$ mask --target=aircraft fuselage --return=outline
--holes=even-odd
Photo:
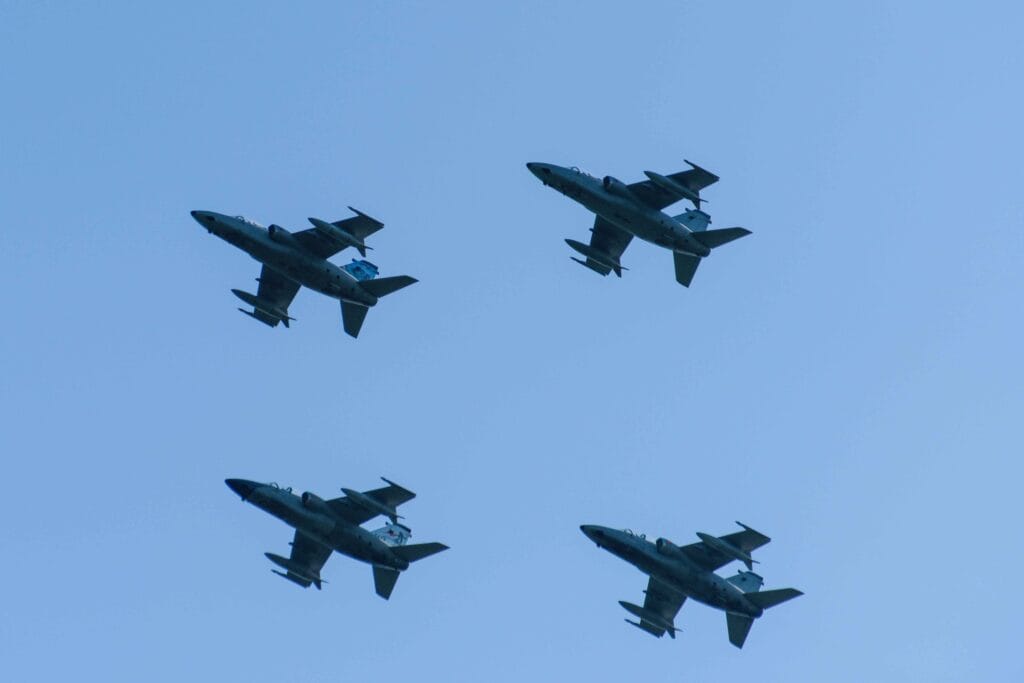
[[[743,592],[724,578],[695,564],[684,555],[666,554],[658,550],[657,544],[629,532],[596,525],[585,525],[580,529],[600,547],[632,564],[644,573],[666,583],[695,601],[720,610],[756,618],[763,614],[763,610],[746,599]]]
[[[209,211],[193,211],[192,216],[208,231],[249,254],[254,259],[301,285],[336,299],[353,302],[369,307],[377,304],[377,298],[361,287],[356,279],[342,268],[306,250],[288,233],[277,226],[265,228],[238,217],[229,216]],[[276,231],[277,240],[271,232]]]
[[[281,520],[322,544],[342,554],[360,561],[401,571],[408,568],[409,563],[392,552],[389,546],[367,529],[340,518],[328,510],[318,509],[318,504],[307,505],[301,496],[295,495],[291,490],[247,480],[231,479],[228,485],[247,501]]]
[[[671,250],[704,257],[710,253],[710,249],[693,238],[692,231],[674,217],[644,204],[632,194],[625,184],[609,176],[602,180],[574,168],[567,168],[545,163],[528,163],[528,169],[546,185],[577,202],[617,227],[643,240]]]

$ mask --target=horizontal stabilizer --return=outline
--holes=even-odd
[[[730,642],[738,648],[742,648],[751,628],[753,621],[752,617],[730,613],[726,613],[729,638]]]
[[[362,288],[374,296],[378,297],[382,297],[415,283],[419,280],[407,275],[403,275],[364,281],[359,283]]]
[[[345,332],[354,338],[357,337],[362,326],[368,310],[367,306],[342,300],[341,304],[341,308],[343,320],[343,325]]]
[[[399,571],[391,568],[373,565],[373,574],[376,594],[385,599],[388,599],[392,593],[399,576]]]
[[[448,549],[448,546],[437,542],[416,544],[400,546],[391,548],[391,552],[397,556],[411,563],[425,558]]]
[[[763,609],[767,609],[784,602],[803,595],[801,591],[791,588],[785,588],[746,594],[745,598],[757,606]]]
[[[702,258],[692,255],[678,252],[674,252],[674,257],[675,273],[677,281],[684,286],[689,287]]]
[[[708,230],[701,232],[693,232],[692,237],[703,245],[713,249],[745,236],[751,234],[751,231],[738,227],[713,230]]]

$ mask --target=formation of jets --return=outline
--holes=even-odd
[[[271,327],[290,325],[289,305],[303,286],[340,301],[343,329],[357,338],[369,309],[381,298],[418,281],[409,275],[378,277],[379,267],[366,260],[367,238],[384,227],[381,222],[349,206],[355,216],[332,222],[310,217],[311,228],[293,233],[276,224],[265,227],[245,218],[208,211],[191,211],[192,217],[208,231],[244,251],[262,264],[257,293],[231,289],[248,307],[238,310]],[[701,261],[719,247],[751,233],[742,227],[710,229],[711,216],[702,209],[701,191],[720,180],[718,176],[688,161],[689,169],[667,175],[645,170],[647,180],[626,184],[609,175],[600,180],[578,169],[531,161],[526,167],[537,179],[596,214],[588,243],[566,238],[565,242],[582,257],[571,259],[600,275],[623,274],[622,255],[634,237],[672,251],[676,281],[689,288]],[[767,536],[741,523],[741,531],[718,537],[698,531],[698,542],[680,546],[663,537],[651,542],[642,534],[595,525],[581,525],[580,530],[599,547],[634,565],[649,577],[643,605],[620,600],[620,605],[638,621],[625,621],[654,636],[676,636],[675,617],[688,598],[725,612],[730,643],[742,648],[753,623],[769,608],[803,594],[792,588],[761,591],[764,579],[753,571],[752,552],[771,541]],[[398,507],[416,496],[409,490],[386,479],[387,486],[366,491],[343,488],[341,497],[324,499],[308,491],[297,496],[291,489],[244,479],[226,479],[226,485],[243,499],[295,528],[289,556],[266,552],[266,557],[278,567],[273,572],[302,587],[322,587],[321,569],[334,551],[371,565],[376,594],[389,600],[399,577],[412,563],[449,549],[442,543],[408,544],[412,529],[399,522]],[[362,256],[341,267],[329,260],[349,246]],[[735,560],[747,566],[731,577],[720,576],[717,571]],[[694,207],[674,216],[664,210],[683,199]],[[383,527],[371,530],[362,526],[379,516],[387,519]]]
[[[302,285],[340,301],[345,332],[357,338],[367,312],[380,298],[418,281],[407,275],[378,278],[378,267],[366,259],[366,238],[383,228],[381,222],[349,206],[356,216],[333,222],[312,217],[308,219],[313,227],[293,233],[278,225],[263,226],[244,217],[197,210],[191,212],[192,217],[209,232],[245,251],[262,264],[257,294],[237,289],[230,290],[253,310],[238,310],[270,326],[290,326],[289,306]],[[739,227],[708,230],[712,218],[701,209],[701,190],[718,181],[720,177],[688,161],[690,169],[666,176],[645,170],[648,180],[626,184],[609,175],[600,180],[574,167],[566,168],[552,164],[532,162],[525,166],[546,185],[575,200],[596,215],[589,244],[566,238],[565,242],[586,259],[572,259],[603,276],[613,271],[620,278],[624,269],[619,260],[634,236],[672,251],[677,282],[689,288],[701,260],[718,247],[750,234],[749,230]],[[348,247],[355,248],[363,258],[341,267],[328,260]],[[692,202],[695,207],[674,217],[663,210],[684,199]]]

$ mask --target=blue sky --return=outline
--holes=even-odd
[[[0,656],[11,679],[331,681],[379,676],[432,681],[592,680],[1012,680],[1024,672],[1014,652],[1023,606],[1013,575],[1023,560],[1019,511],[1022,324],[1021,11],[1014,3],[641,3],[307,3],[297,9],[259,3],[1,3],[0,131],[6,331],[0,337],[0,439],[9,487],[1,499]],[[300,229],[309,215],[342,219],[350,203],[387,224],[371,241],[382,275],[408,273],[422,280],[373,309],[358,341],[343,335],[337,302],[303,291],[292,305],[293,329],[270,330],[237,313],[229,288],[251,286],[258,264],[195,225],[187,211],[206,208]],[[767,587],[799,586],[807,594],[760,619],[742,652],[728,644],[723,614],[695,604],[683,608],[678,641],[656,640],[624,625],[617,599],[640,601],[646,578],[585,540],[580,522],[630,527],[688,543],[697,531],[728,533],[737,518],[774,537],[758,555]],[[742,224],[755,233],[708,258],[688,291],[674,283],[669,254],[637,240],[624,255],[625,277],[603,279],[571,263],[563,237],[587,238],[587,211],[541,186],[523,167],[528,160],[578,166],[628,182],[681,169],[686,157],[722,175],[706,193],[716,228]],[[405,509],[416,541],[446,541],[452,550],[413,567],[387,603],[373,595],[370,568],[337,556],[324,568],[325,591],[303,591],[271,575],[263,551],[285,552],[291,531],[229,493],[224,477],[273,480],[322,495],[375,486],[383,474],[421,494]]]

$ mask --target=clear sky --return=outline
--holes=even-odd
[[[0,656],[6,680],[489,681],[552,680],[889,681],[1019,680],[1021,529],[1024,239],[1021,10],[1018,3],[855,2],[466,3],[69,3],[0,1],[0,209],[3,215],[0,440],[7,486],[0,500]],[[337,302],[304,290],[292,304],[293,328],[271,330],[239,314],[230,287],[253,288],[258,264],[197,226],[188,210],[210,209],[302,229],[307,216],[342,219],[350,203],[387,224],[370,241],[382,275],[411,274],[422,280],[371,311],[358,341],[343,335]],[[602,278],[573,264],[563,238],[588,239],[591,215],[536,181],[523,164],[544,160],[630,181],[683,169],[688,157],[723,177],[706,193],[715,228],[741,224],[754,234],[714,253],[688,290],[675,284],[669,253],[637,240],[624,255],[625,276]],[[583,538],[579,523],[627,526],[682,543],[732,531],[737,518],[774,537],[757,555],[767,588],[797,586],[807,595],[768,612],[740,652],[728,643],[723,614],[693,603],[682,609],[679,640],[653,639],[623,623],[617,600],[641,601],[646,577]],[[387,603],[373,594],[370,568],[337,555],[324,567],[325,590],[302,590],[273,576],[263,551],[286,552],[292,531],[229,492],[224,477],[272,480],[326,496],[376,486],[382,474],[419,492],[405,510],[416,542],[443,541],[453,549],[412,567]]]

